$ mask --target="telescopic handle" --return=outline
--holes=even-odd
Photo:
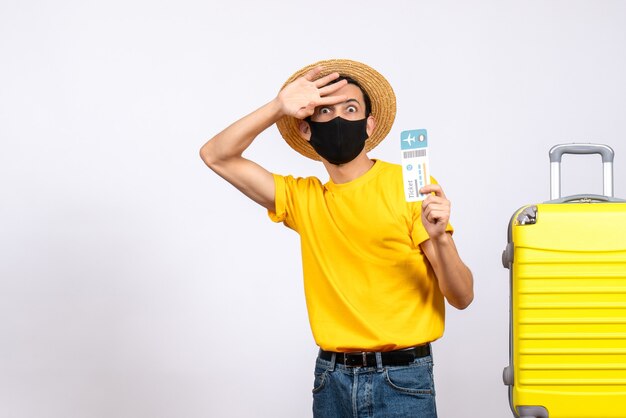
[[[561,198],[561,162],[563,154],[599,154],[602,156],[603,168],[603,192],[606,197],[613,197],[614,192],[613,185],[613,170],[614,150],[607,145],[601,144],[577,144],[560,144],[555,146],[549,151],[549,155],[551,168],[551,188],[550,186],[552,200]]]

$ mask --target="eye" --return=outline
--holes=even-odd
[[[331,112],[330,108],[326,107],[324,107],[319,110],[319,114],[327,114]]]
[[[350,106],[346,108],[346,111],[349,113],[353,113],[357,112],[357,108],[354,106]]]

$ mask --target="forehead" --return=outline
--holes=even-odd
[[[332,94],[332,96],[336,96],[343,95],[347,96],[348,100],[352,99],[356,99],[359,103],[363,104],[364,100],[363,93],[359,87],[353,84],[347,84]]]

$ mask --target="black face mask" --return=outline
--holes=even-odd
[[[351,121],[337,117],[327,122],[315,122],[308,120],[311,131],[310,144],[319,155],[329,162],[336,165],[348,163],[357,157],[364,147],[365,141],[368,137],[367,130],[367,117],[361,120]]]

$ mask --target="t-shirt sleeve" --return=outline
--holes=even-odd
[[[287,215],[285,206],[286,194],[285,178],[281,175],[273,174],[274,181],[275,185],[275,211],[268,210],[268,215],[272,221],[277,223],[285,220]]]
[[[421,214],[422,201],[418,201],[416,202],[411,202],[412,206],[413,220],[413,227],[411,233],[412,240],[415,246],[418,246],[430,238],[427,232],[422,223]],[[450,223],[446,227],[446,232],[453,233],[454,229]],[[438,184],[438,182],[431,176],[431,184]]]
[[[282,222],[286,226],[297,231],[295,220],[297,211],[293,204],[294,200],[293,195],[296,188],[296,180],[291,176],[284,176],[276,174],[273,174],[275,185],[275,211],[268,210],[268,216],[272,221],[277,223]]]

